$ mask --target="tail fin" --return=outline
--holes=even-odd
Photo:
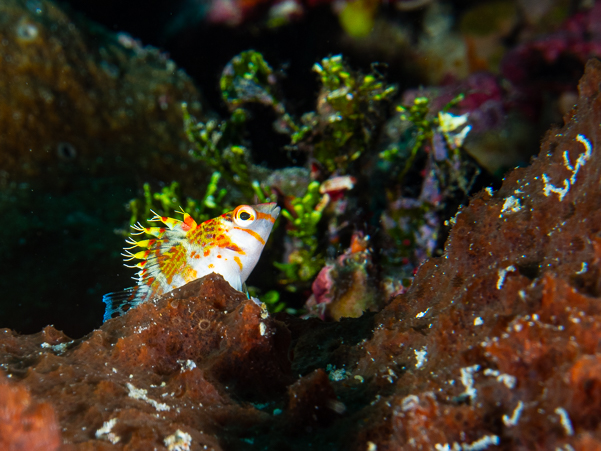
[[[105,322],[110,319],[122,315],[130,309],[138,305],[142,302],[138,295],[139,287],[132,287],[118,292],[108,293],[103,296],[103,301],[106,305],[106,308],[103,320]]]

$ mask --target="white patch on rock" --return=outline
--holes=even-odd
[[[126,383],[129,392],[128,396],[134,399],[137,399],[145,402],[151,405],[158,411],[169,411],[171,408],[168,404],[160,403],[147,397],[147,389],[139,389],[134,386],[130,383]]]
[[[113,418],[105,422],[102,427],[98,429],[95,433],[96,439],[103,439],[107,440],[113,444],[118,443],[121,439],[119,436],[112,432],[112,428],[114,427],[117,422],[117,418]]]
[[[190,446],[192,442],[192,438],[191,435],[178,429],[176,432],[169,436],[164,439],[164,443],[169,451],[190,451]]]
[[[423,346],[425,347],[422,347],[421,351],[415,350],[414,351],[416,358],[416,369],[418,369],[422,368],[425,363],[427,362],[427,357],[426,359],[427,353],[427,347]]]

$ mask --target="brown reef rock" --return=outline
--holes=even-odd
[[[483,190],[457,215],[443,257],[430,260],[421,267],[409,292],[393,300],[376,318],[377,327],[372,338],[358,349],[352,372],[360,375],[386,393],[373,405],[368,422],[359,434],[359,443],[375,443],[378,450],[396,448],[449,450],[500,449],[601,449],[601,346],[601,129],[601,62],[591,59],[579,86],[579,101],[563,128],[549,131],[543,141],[539,157],[527,168],[517,169],[507,176],[501,189],[493,194]]]
[[[3,141],[0,156],[0,187],[15,182],[32,181],[50,172],[62,176],[76,170],[85,171],[87,175],[126,173],[148,178],[149,174],[169,181],[182,164],[190,164],[184,153],[188,147],[183,128],[181,102],[186,100],[196,115],[200,110],[200,97],[190,78],[171,61],[167,55],[152,47],[142,47],[140,43],[124,33],[116,34],[86,20],[49,0],[3,0],[0,4],[0,55],[2,71],[0,78],[0,135]]]
[[[9,378],[1,380],[0,413],[4,450],[24,449],[19,439],[53,448],[57,420],[63,437],[59,450],[240,450],[263,449],[285,450],[326,449],[373,451],[403,449],[464,450],[582,450],[601,449],[601,146],[601,62],[590,61],[580,85],[580,99],[563,128],[550,131],[542,143],[540,156],[528,167],[512,171],[498,192],[482,191],[457,215],[443,257],[431,259],[420,268],[409,291],[391,300],[381,312],[333,323],[312,319],[304,320],[281,314],[275,318],[213,274],[106,323],[83,339],[73,341],[50,326],[36,335],[20,336],[9,330],[0,330],[0,366]]]
[[[25,386],[10,383],[3,374],[0,374],[0,450],[55,451],[61,443],[58,423],[53,408],[47,403],[38,403],[33,400],[29,391]]]
[[[199,444],[215,449],[221,449],[212,434],[227,423],[251,426],[262,418],[231,401],[233,396],[257,401],[283,392],[291,379],[287,353],[291,335],[279,322],[268,316],[267,311],[229,286],[222,276],[206,277],[170,293],[156,303],[146,303],[123,316],[109,321],[84,339],[73,341],[51,327],[35,335],[20,337],[7,330],[1,332],[2,363],[11,378],[22,380],[38,398],[48,400],[56,409],[65,443],[79,444],[76,449],[105,449],[106,442],[129,449],[153,449],[157,446],[168,446],[169,437],[181,436],[195,444],[191,449],[198,449]]]

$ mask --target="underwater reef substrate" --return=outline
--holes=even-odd
[[[601,447],[601,183],[601,94],[601,61],[591,60],[580,83],[578,105],[567,115],[565,127],[547,132],[539,155],[529,167],[513,170],[498,191],[482,190],[457,215],[443,254],[422,264],[408,292],[393,298],[381,312],[334,323],[300,319],[283,314],[271,315],[215,275],[207,276],[108,322],[82,339],[72,340],[51,326],[34,335],[19,335],[8,329],[0,329],[0,448],[4,450],[182,450],[309,449],[388,450],[399,449],[472,450],[497,449],[593,449]]]

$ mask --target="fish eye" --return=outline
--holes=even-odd
[[[237,225],[243,227],[247,227],[254,222],[255,218],[256,218],[256,214],[255,210],[251,207],[246,205],[243,205],[236,208],[233,215],[234,221]]]

